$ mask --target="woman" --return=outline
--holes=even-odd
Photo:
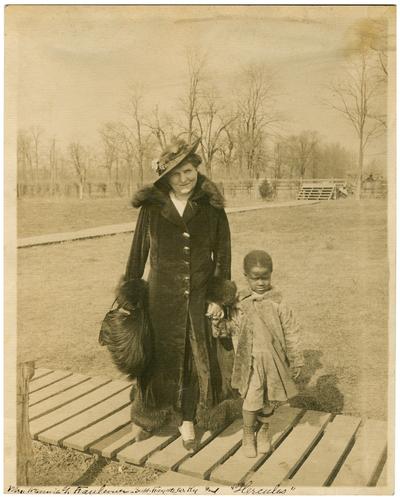
[[[196,171],[202,160],[195,152],[200,140],[190,145],[181,140],[175,142],[165,150],[155,165],[159,177],[153,185],[137,192],[132,201],[133,206],[140,209],[125,276],[127,280],[142,278],[148,255],[150,260],[149,287],[149,314],[153,332],[153,354],[151,366],[139,381],[140,387],[135,393],[132,406],[132,420],[144,429],[138,438],[146,437],[163,424],[173,422],[179,427],[185,447],[191,451],[195,446],[194,421],[208,429],[212,429],[236,416],[236,404],[222,401],[232,395],[229,384],[233,353],[221,347],[221,341],[212,337],[206,311],[217,317],[223,313],[222,308],[214,302],[218,299],[216,293],[222,282],[230,278],[231,252],[229,226],[222,197],[215,184]]]

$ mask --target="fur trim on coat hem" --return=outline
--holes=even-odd
[[[161,408],[145,406],[140,397],[140,395],[136,395],[131,405],[131,420],[138,426],[149,432],[155,431],[166,425],[180,426],[182,423],[182,416],[170,407]]]
[[[155,431],[167,425],[177,427],[181,425],[183,420],[181,413],[176,411],[171,407],[157,408],[145,406],[139,395],[137,395],[137,391],[134,386],[131,395],[133,398],[131,408],[131,420],[138,426],[149,432]],[[199,428],[213,432],[220,430],[242,416],[242,409],[243,399],[239,398],[225,400],[210,409],[198,406],[195,420]]]

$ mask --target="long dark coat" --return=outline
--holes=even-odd
[[[129,279],[142,278],[146,262],[150,256],[149,291],[149,312],[154,338],[154,352],[152,365],[146,378],[141,378],[144,393],[135,398],[132,409],[132,418],[138,424],[148,429],[153,429],[165,423],[173,414],[177,423],[181,422],[182,392],[186,340],[189,340],[197,375],[199,390],[199,401],[197,407],[197,420],[206,427],[209,423],[205,420],[211,413],[210,409],[231,394],[229,382],[234,353],[223,350],[218,339],[213,338],[206,316],[207,303],[214,291],[213,284],[218,280],[230,278],[231,255],[230,231],[222,196],[214,183],[199,174],[195,189],[181,218],[167,193],[153,185],[137,192],[132,202],[133,206],[140,209],[125,277]]]

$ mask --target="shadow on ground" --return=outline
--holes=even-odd
[[[97,476],[98,476],[105,466],[107,466],[108,462],[104,457],[97,457],[93,462],[87,469],[84,474],[79,477],[72,485],[79,486],[88,486],[94,482]]]
[[[304,355],[305,365],[298,383],[300,392],[291,402],[291,406],[311,410],[323,411],[338,414],[342,412],[344,404],[344,397],[337,386],[338,380],[336,375],[332,374],[327,374],[319,376],[315,384],[311,381],[316,372],[323,367],[321,362],[322,352],[314,350],[305,350]]]

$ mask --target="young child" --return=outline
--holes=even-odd
[[[298,394],[294,381],[299,375],[304,360],[300,349],[299,337],[300,331],[291,311],[283,302],[281,293],[270,284],[273,267],[272,259],[265,251],[253,250],[244,257],[244,271],[249,288],[238,293],[237,300],[232,312],[231,319],[219,324],[219,335],[225,323],[228,334],[230,332],[235,350],[235,358],[232,375],[232,387],[238,389],[243,399],[243,438],[242,449],[247,457],[256,457],[257,453],[267,453],[270,448],[267,419],[273,414],[275,406]],[[256,446],[256,432],[257,420],[264,423],[258,433]]]

